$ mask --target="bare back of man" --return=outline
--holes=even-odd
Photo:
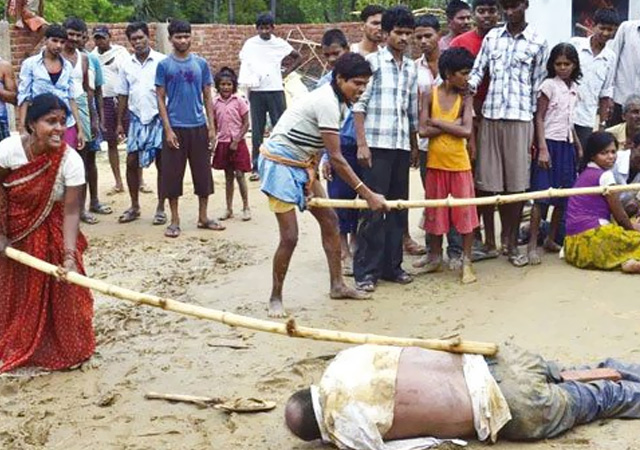
[[[404,439],[425,436],[436,436],[440,438],[454,438],[471,437],[475,434],[472,405],[464,376],[462,355],[458,355],[415,348],[405,348],[401,354],[396,381],[396,391],[394,407],[394,420],[391,428],[383,438],[387,440]]]

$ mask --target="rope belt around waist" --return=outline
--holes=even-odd
[[[317,168],[319,159],[317,155],[311,157],[304,161],[296,160],[282,156],[272,154],[263,144],[260,148],[260,154],[266,159],[286,166],[300,168],[306,170],[308,176],[308,180],[305,184],[305,190],[307,195],[311,194],[311,189],[317,177]]]

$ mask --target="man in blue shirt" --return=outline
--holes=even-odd
[[[213,192],[213,180],[210,166],[212,149],[216,134],[213,118],[211,92],[212,76],[206,60],[190,52],[191,40],[191,26],[187,21],[173,20],[168,27],[169,37],[173,47],[173,53],[158,64],[155,81],[157,92],[159,114],[163,122],[164,132],[162,167],[162,184],[163,194],[169,201],[171,212],[171,222],[165,232],[165,236],[174,238],[180,235],[180,221],[178,209],[178,200],[183,192],[183,181],[187,160],[189,161],[195,192],[199,199],[198,228],[221,230],[226,228],[216,221],[208,218],[207,212],[208,198]]]

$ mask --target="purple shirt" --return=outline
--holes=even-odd
[[[566,216],[566,235],[570,236],[582,233],[589,230],[597,228],[603,224],[610,222],[611,212],[605,196],[596,194],[594,195],[581,195],[573,196],[569,198]],[[574,186],[575,188],[590,187],[597,187],[602,185],[601,178],[607,172],[600,168],[592,167],[590,164],[579,176]]]

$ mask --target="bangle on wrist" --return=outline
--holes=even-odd
[[[364,186],[364,182],[360,181],[353,189],[355,190],[353,191],[357,191],[360,187]]]

